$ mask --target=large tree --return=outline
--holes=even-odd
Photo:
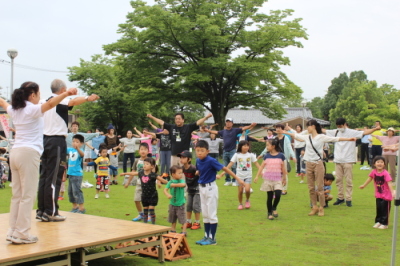
[[[271,117],[279,117],[283,112],[282,106],[273,102],[282,98],[300,98],[301,91],[280,69],[280,65],[287,65],[291,62],[283,53],[283,49],[290,46],[303,47],[299,40],[307,38],[305,30],[299,23],[301,19],[288,20],[293,10],[271,11],[269,15],[258,13],[258,8],[268,1],[262,0],[217,0],[213,1],[205,0],[155,0],[156,4],[150,6],[140,0],[130,2],[134,10],[128,14],[126,23],[120,25],[119,31],[122,35],[120,40],[104,47],[107,54],[119,57],[118,64],[125,71],[119,81],[124,85],[124,90],[135,90],[142,101],[156,98],[169,101],[173,98],[200,104],[213,113],[216,122],[222,124],[229,109],[236,107],[249,107],[258,108]]]

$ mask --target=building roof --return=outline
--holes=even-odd
[[[238,109],[233,109],[229,110],[226,116],[228,118],[233,118],[234,124],[247,124],[256,123],[262,125],[270,125],[292,120],[296,118],[301,118],[305,117],[306,120],[315,119],[322,125],[329,125],[330,123],[326,121],[319,119],[313,118],[311,110],[308,108],[304,108],[304,115],[302,107],[291,107],[289,108],[284,108],[287,112],[287,114],[283,115],[282,119],[273,119],[269,118],[262,114],[261,110],[251,109],[246,110]],[[215,123],[214,122],[213,116],[206,121],[206,123],[211,124]]]

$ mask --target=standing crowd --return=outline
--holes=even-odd
[[[334,198],[330,193],[334,175],[326,173],[327,143],[334,143],[334,156],[336,183],[338,194],[334,205],[346,204],[349,208],[353,206],[353,166],[357,161],[356,140],[361,139],[361,166],[365,161],[374,168],[361,188],[374,181],[377,211],[374,228],[387,229],[390,210],[390,203],[394,196],[392,181],[396,175],[395,161],[400,137],[396,136],[393,127],[383,131],[378,120],[372,129],[350,129],[343,117],[336,120],[337,130],[324,130],[316,120],[308,120],[306,130],[297,124],[294,131],[289,125],[278,124],[267,130],[267,136],[263,138],[250,137],[249,132],[257,124],[235,128],[233,118],[226,118],[224,129],[217,131],[203,124],[213,115],[208,115],[193,123],[185,124],[184,113],[175,113],[174,124],[169,124],[149,114],[151,130],[147,128],[128,130],[125,137],[118,136],[113,125],[109,124],[106,135],[99,131],[79,133],[79,123],[74,121],[68,134],[68,111],[79,104],[96,101],[99,97],[94,94],[69,100],[65,98],[77,94],[77,88],[68,89],[63,81],[56,79],[51,84],[52,97],[41,101],[39,86],[33,82],[26,82],[13,92],[11,104],[0,98],[0,104],[12,118],[16,130],[15,142],[10,152],[10,166],[13,181],[9,228],[6,239],[15,244],[28,244],[37,242],[38,238],[30,234],[32,209],[37,195],[38,202],[36,218],[44,222],[64,222],[68,217],[60,215],[58,201],[63,199],[64,183],[68,179],[68,197],[72,207],[71,212],[82,214],[87,213],[81,188],[84,169],[95,172],[96,184],[95,198],[99,199],[102,191],[109,198],[110,185],[118,185],[118,175],[124,178],[123,184],[125,188],[135,186],[134,202],[138,215],[133,220],[156,224],[156,207],[158,203],[158,188],[165,184],[163,193],[169,200],[169,220],[173,232],[177,232],[177,221],[182,225],[182,234],[186,235],[189,228],[196,230],[201,228],[200,215],[203,219],[204,237],[195,243],[201,245],[215,245],[218,225],[218,202],[219,194],[216,180],[225,176],[225,186],[238,186],[238,210],[251,208],[251,184],[262,177],[261,191],[266,191],[267,219],[273,220],[279,217],[278,206],[283,195],[288,193],[289,174],[292,170],[290,159],[295,162],[296,174],[303,184],[305,177],[308,187],[311,211],[307,215],[324,216],[328,202]],[[258,157],[249,150],[251,141],[265,142],[266,148]],[[121,155],[123,163],[123,173],[118,173],[119,159]],[[218,160],[221,144],[223,165]],[[253,181],[253,166],[257,167],[257,173]],[[197,159],[193,161],[192,146]],[[256,161],[259,157],[263,159],[261,165]],[[159,124],[159,128],[151,123]]]

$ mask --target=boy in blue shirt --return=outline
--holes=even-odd
[[[197,158],[196,163],[196,167],[200,176],[198,181],[200,190],[201,208],[203,215],[205,234],[204,238],[196,242],[196,244],[205,245],[215,245],[217,244],[215,236],[216,234],[218,222],[217,214],[218,200],[218,187],[215,181],[216,177],[218,171],[222,170],[236,179],[239,185],[244,186],[244,182],[229,169],[221,164],[214,158],[208,156],[209,151],[209,147],[207,142],[203,140],[199,140],[196,145],[195,150]]]
[[[84,214],[86,211],[84,207],[84,199],[81,187],[83,177],[82,160],[84,156],[84,152],[81,149],[81,147],[84,143],[84,137],[79,134],[75,134],[72,139],[72,148],[67,148],[68,162],[68,170],[67,174],[69,179],[68,192],[69,200],[72,204],[72,211],[70,212]]]

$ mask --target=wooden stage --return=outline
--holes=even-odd
[[[108,218],[84,214],[79,214],[67,212],[60,212],[61,215],[68,216],[64,222],[42,222],[35,219],[35,211],[32,211],[32,223],[31,234],[36,235],[39,239],[38,243],[16,245],[6,241],[6,236],[9,225],[9,214],[0,214],[0,265],[12,265],[24,262],[53,257],[58,256],[63,256],[63,260],[39,265],[71,265],[71,253],[78,253],[79,261],[81,265],[86,265],[85,262],[95,259],[125,252],[132,251],[132,247],[127,247],[111,250],[106,250],[91,254],[86,254],[85,249],[89,249],[107,246],[115,247],[119,243],[129,241],[133,241],[149,237],[156,236],[158,240],[147,243],[141,243],[134,247],[138,249],[151,246],[158,246],[159,262],[164,261],[164,253],[161,238],[162,235],[168,233],[170,227],[140,223],[136,223],[131,221]]]

